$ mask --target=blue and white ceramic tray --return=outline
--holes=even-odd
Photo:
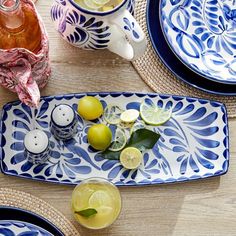
[[[68,95],[42,98],[38,109],[32,109],[19,102],[15,102],[6,104],[3,109],[1,125],[0,129],[2,134],[1,143],[1,168],[3,173],[10,175],[56,183],[75,184],[86,178],[95,177],[103,177],[111,181],[117,185],[147,185],[163,183],[177,182],[203,178],[225,174],[228,168],[229,158],[228,121],[225,107],[222,103],[194,98],[166,95],[135,93],[116,93],[102,93],[72,94]],[[85,95],[96,96],[102,103],[104,107],[108,104],[116,104],[125,109],[133,108],[139,110],[140,103],[145,99],[147,99],[161,107],[172,108],[172,117],[165,125],[157,127],[150,127],[155,131],[160,133],[161,137],[152,150],[147,151],[144,155],[143,162],[139,169],[135,170],[127,170],[122,167],[119,161],[103,159],[99,153],[94,151],[87,143],[87,132],[88,128],[93,122],[85,121],[78,117],[79,121],[78,132],[77,136],[68,142],[56,141],[49,131],[50,114],[53,108],[60,103],[65,103],[70,105],[77,109],[78,100]],[[24,151],[23,140],[26,133],[33,128],[38,128],[44,130],[47,134],[50,140],[51,155],[48,161],[44,164],[36,165],[29,163],[24,155]],[[106,122],[101,118],[95,122]]]
[[[45,230],[37,226],[26,222],[16,221],[10,220],[12,221],[7,220],[3,220],[5,221],[0,221],[0,235],[3,236],[44,236],[53,236],[52,234]]]
[[[235,1],[229,0],[160,0],[160,20],[163,32],[169,45],[182,62],[192,70],[209,79],[219,82],[231,84],[236,84],[236,5]]]

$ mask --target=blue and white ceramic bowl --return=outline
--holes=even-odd
[[[117,185],[147,185],[192,180],[225,174],[228,170],[229,158],[229,148],[228,125],[226,108],[222,103],[195,98],[167,95],[119,92],[112,93],[93,93],[46,97],[42,98],[39,108],[34,110],[19,102],[8,103],[4,107],[0,125],[1,139],[1,168],[3,173],[21,177],[57,183],[76,184],[87,178],[100,177],[107,179]],[[52,109],[58,104],[65,103],[76,109],[79,99],[86,95],[96,96],[105,107],[109,104],[116,104],[123,109],[135,109],[139,110],[140,104],[144,99],[161,107],[172,109],[172,118],[162,126],[148,127],[154,131],[160,133],[161,137],[152,150],[147,150],[144,155],[142,165],[136,170],[128,170],[122,167],[119,160],[108,160],[101,157],[100,153],[91,148],[87,140],[87,132],[89,127],[96,123],[106,123],[103,117],[93,121],[86,121],[78,116],[78,131],[76,136],[70,140],[65,142],[55,139],[50,132],[50,117]],[[26,160],[24,153],[23,141],[26,133],[35,125],[47,133],[50,141],[50,157],[48,161],[39,165],[34,165]]]
[[[11,220],[0,220],[0,236],[53,236],[53,235],[44,229],[40,228],[40,227],[26,222]]]
[[[236,84],[236,5],[235,1],[227,0],[160,0],[160,20],[163,32],[170,47],[183,63],[195,72],[211,80],[223,83]]]

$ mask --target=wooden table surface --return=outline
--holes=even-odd
[[[73,187],[53,184],[36,182],[28,180],[11,177],[0,174],[0,187],[7,187],[27,192],[36,196],[46,201],[62,212],[75,225],[82,236],[105,236],[109,235],[120,236],[162,236],[171,235],[180,236],[184,235],[188,236],[213,235],[236,235],[236,148],[235,144],[236,136],[236,120],[230,120],[230,133],[231,155],[229,172],[224,176],[193,182],[147,187],[138,187],[132,188],[124,187],[120,188],[121,193],[123,200],[123,207],[122,212],[118,220],[110,227],[106,229],[94,232],[81,227],[74,221],[70,210],[69,203]],[[51,80],[48,85],[42,92],[43,95],[65,94],[73,92],[96,91],[152,91],[141,79],[130,63],[107,51],[101,51],[93,52],[80,50],[70,46],[63,41],[55,31],[50,19],[49,12],[52,1],[44,0],[38,0],[37,7],[46,25],[50,40],[50,57],[53,71]],[[16,95],[11,93],[0,87],[0,105],[16,99]]]

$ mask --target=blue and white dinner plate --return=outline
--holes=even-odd
[[[12,221],[6,220],[2,221],[0,221],[0,236],[22,236],[26,235],[35,236],[53,236],[52,234],[45,230],[37,226],[30,224],[26,222],[16,221],[10,220]]]
[[[228,123],[226,109],[222,103],[195,98],[167,95],[119,92],[101,93],[73,94],[61,96],[42,97],[38,110],[30,108],[18,101],[6,104],[3,108],[0,130],[1,134],[1,168],[3,173],[10,175],[37,180],[68,184],[78,184],[81,180],[92,177],[103,177],[118,185],[146,185],[184,181],[221,175],[227,173],[229,161],[229,148]],[[96,96],[102,103],[104,107],[108,104],[116,104],[123,109],[139,109],[140,103],[145,100],[150,103],[154,103],[160,107],[172,109],[172,117],[166,124],[156,127],[150,127],[153,131],[161,133],[161,137],[153,149],[146,152],[141,165],[137,170],[128,170],[123,168],[118,160],[111,160],[103,159],[100,154],[89,146],[87,140],[87,130],[93,123],[106,123],[102,117],[95,121],[85,121],[78,116],[79,122],[78,133],[71,141],[64,142],[55,140],[49,131],[50,114],[53,108],[61,103],[68,104],[77,109],[78,100],[86,95]],[[48,161],[44,164],[34,165],[28,162],[24,154],[23,140],[27,132],[35,128],[41,129],[46,132],[50,140],[51,155]]]
[[[0,206],[0,236],[64,236],[64,235],[58,228],[48,221],[40,216],[28,211],[19,208],[3,206]]]
[[[155,51],[167,68],[168,68],[174,73],[176,77],[182,80],[192,86],[199,89],[209,93],[220,95],[229,96],[236,95],[236,85],[226,84],[216,82],[207,79],[203,77],[191,70],[180,61],[173,52],[170,48],[165,39],[163,33],[161,29],[159,18],[159,1],[152,0],[148,0],[147,7],[147,26],[151,41]]]
[[[229,0],[160,0],[160,20],[163,32],[170,47],[173,51],[183,63],[195,72],[211,80],[222,83],[229,84],[236,84],[236,16],[236,5],[235,1]]]

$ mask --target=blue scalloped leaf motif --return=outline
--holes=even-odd
[[[172,151],[179,154],[177,160],[180,164],[180,172],[183,176],[185,174],[188,168],[190,168],[196,173],[200,171],[199,164],[206,168],[210,169],[214,168],[214,164],[210,161],[218,160],[219,155],[213,151],[221,144],[216,140],[212,140],[210,137],[218,132],[219,128],[213,125],[216,120],[218,116],[217,112],[208,113],[205,107],[198,108],[197,110],[192,109],[195,105],[191,104],[174,113],[178,116],[182,116],[186,117],[182,120],[182,124],[172,117],[170,121],[165,124],[165,127],[162,132],[169,137],[169,142],[172,146]],[[185,134],[185,129],[187,129],[190,134],[198,143],[194,151],[190,145],[190,142]],[[167,149],[164,143],[159,142],[159,146],[162,148]]]
[[[176,8],[175,10],[171,12],[171,14],[170,19],[172,23],[175,28],[176,31],[186,31],[189,26],[190,18],[190,14],[183,8]]]
[[[130,31],[135,39],[139,39],[140,37],[140,36],[136,30],[136,27],[135,22],[130,22],[130,20],[126,17],[124,17],[123,20],[124,24],[125,22],[124,28],[126,31]]]
[[[190,5],[187,1],[169,0],[169,9],[167,9],[165,1],[163,0],[162,4],[165,9],[161,12],[166,25],[164,25],[170,43],[175,40],[178,46],[175,46],[175,50],[182,59],[195,70],[217,79],[231,81],[235,81],[236,76],[234,63],[236,44],[236,36],[235,32],[236,24],[236,12],[235,1],[227,0],[223,1],[219,0],[192,0]],[[232,60],[232,66],[229,65]],[[223,76],[218,73],[222,72]],[[180,54],[181,50],[184,54]],[[177,32],[172,34],[172,31]],[[185,6],[190,6],[189,8]]]
[[[26,223],[14,221],[6,221],[8,222],[2,221],[4,222],[0,222],[0,234],[6,236],[50,236],[51,234],[45,230],[42,229],[34,225],[33,225]]]
[[[105,26],[104,22],[100,20],[97,21],[95,17],[92,17],[88,19],[83,15],[80,12],[80,14],[74,10],[71,10],[73,11],[67,13],[66,16],[65,22],[73,27],[73,32],[66,36],[67,39],[70,43],[75,44],[81,47],[82,46],[88,49],[99,49],[106,48],[109,41],[110,32],[108,32],[109,28],[108,26]]]

